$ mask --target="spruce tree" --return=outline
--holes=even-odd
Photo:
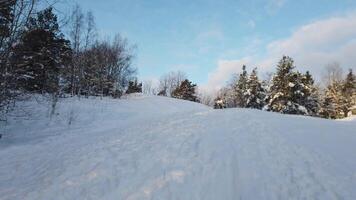
[[[244,96],[245,96],[246,100],[246,107],[249,108],[262,109],[264,105],[265,91],[263,88],[261,83],[258,78],[257,73],[257,69],[255,68],[250,75],[248,80],[247,83],[247,90]]]
[[[290,101],[290,87],[294,86],[293,84],[289,82],[292,78],[293,72],[292,74],[292,70],[296,67],[294,67],[293,61],[290,57],[284,56],[279,62],[277,66],[277,71],[272,80],[267,100],[267,104],[266,109],[270,111],[285,113],[288,113],[288,107],[287,109],[288,104]]]
[[[247,89],[248,75],[246,70],[246,66],[244,64],[242,68],[242,73],[240,74],[237,82],[235,88],[235,101],[236,105],[242,108],[246,107],[247,102],[246,95]]]
[[[46,93],[58,93],[60,86],[61,74],[63,73],[64,67],[68,65],[71,57],[71,51],[69,41],[65,39],[59,28],[56,15],[52,13],[52,8],[50,7],[38,13],[36,17],[31,17],[19,44],[15,46],[14,53],[12,60],[13,65],[15,66],[18,79],[18,89],[21,89],[33,92]]]
[[[347,117],[349,112],[350,112],[352,107],[356,105],[356,82],[354,74],[353,76],[353,72],[350,68],[349,74],[348,72],[346,79],[343,84],[342,89],[342,103],[341,108],[345,117]]]
[[[136,93],[142,93],[142,83],[138,83],[137,79],[133,80],[135,81],[129,81],[129,83],[128,88],[126,92],[127,94]]]
[[[325,118],[331,119],[335,119],[343,117],[342,113],[343,109],[342,111],[342,83],[340,82],[333,82],[329,84],[325,90],[325,92],[321,108],[320,115]]]
[[[198,97],[197,99],[195,88],[196,90],[196,84],[192,84],[188,79],[185,79],[172,93],[172,97],[180,99],[182,99],[197,102],[198,102]]]
[[[308,115],[315,116],[318,114],[320,108],[319,101],[319,94],[317,89],[314,84],[314,80],[312,76],[308,70],[301,78],[301,80],[303,88],[302,92],[304,94],[302,99],[299,103],[304,106],[307,110],[308,111]]]
[[[293,60],[289,57],[284,56],[277,66],[277,74],[273,77],[272,82],[268,96],[266,109],[271,111],[284,113],[287,114],[314,115],[316,115],[318,108],[318,100],[316,90],[314,86],[314,81],[312,77],[309,72],[303,74],[297,71],[294,71],[295,68]]]

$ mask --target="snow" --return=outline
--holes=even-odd
[[[341,121],[356,121],[356,115],[352,115],[352,116],[342,119],[338,119]]]
[[[289,87],[294,87],[296,85],[294,83],[290,82],[288,84]]]
[[[49,106],[38,100],[23,102],[21,108],[15,112],[7,125],[3,127],[4,135],[0,142],[0,200],[24,199],[125,199],[129,200],[142,199],[316,199],[356,199],[356,161],[355,156],[356,140],[356,121],[334,121],[307,117],[286,115],[247,109],[233,109],[215,110],[197,103],[162,97],[134,95],[121,100],[109,99],[64,99],[59,103],[56,116],[49,120]],[[27,110],[28,114],[18,117],[22,110]]]

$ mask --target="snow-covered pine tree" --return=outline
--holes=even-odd
[[[289,100],[286,107],[286,111],[284,113],[292,114],[305,115],[312,115],[316,112],[317,108],[315,107],[318,105],[314,105],[313,99],[311,97],[312,90],[312,86],[313,82],[309,73],[309,71],[306,75],[299,73],[301,72],[292,72],[291,78],[289,82]]]
[[[267,98],[267,106],[264,108],[267,110],[289,114],[314,115],[318,110],[316,93],[314,86],[313,87],[314,82],[309,72],[302,74],[299,72],[292,71],[295,69],[294,62],[291,57],[284,56],[279,63],[277,67],[277,71],[275,75],[272,80],[272,84]]]
[[[267,104],[265,107],[266,110],[271,111],[277,112],[286,113],[288,112],[287,107],[288,103],[290,103],[290,88],[294,86],[290,81],[292,77],[292,70],[296,67],[294,67],[292,58],[285,56],[283,56],[283,57],[279,62],[277,66],[277,71],[275,75],[273,76],[267,99]]]
[[[314,84],[314,80],[312,76],[308,70],[301,78],[302,85],[303,87],[303,91],[304,95],[301,102],[299,103],[302,105],[307,109],[308,113],[308,115],[313,116],[319,115],[318,114],[320,108],[319,101],[319,92],[317,88]]]
[[[218,97],[214,99],[214,109],[222,109],[226,108],[226,103],[223,98],[219,97]]]
[[[352,69],[351,68],[349,72],[347,75],[346,79],[343,84],[342,87],[342,105],[341,105],[344,116],[344,117],[348,117],[349,112],[350,112],[352,107],[356,105],[356,83],[355,76],[353,73]]]
[[[16,67],[16,71],[18,79],[18,89],[25,90],[32,92],[47,93],[57,93],[60,88],[60,79],[65,67],[69,64],[71,56],[71,48],[68,40],[64,39],[64,35],[60,32],[56,15],[52,12],[52,8],[50,7],[38,13],[36,17],[31,17],[19,44],[15,46],[12,60],[12,64]]]
[[[196,84],[192,84],[188,79],[185,79],[172,93],[172,97],[180,99],[182,99],[197,102],[198,102],[198,100],[195,89],[196,89]]]
[[[245,96],[246,101],[246,105],[245,107],[249,108],[262,109],[264,105],[265,94],[265,90],[263,88],[261,83],[258,78],[257,71],[256,67],[251,73],[247,82],[247,90],[244,96]]]
[[[329,84],[325,90],[325,92],[320,112],[320,116],[330,119],[335,119],[343,117],[342,112],[341,101],[342,103],[342,83],[340,82],[333,82]]]
[[[246,66],[244,64],[242,68],[242,73],[240,74],[235,87],[234,89],[235,91],[235,101],[237,106],[242,108],[246,107],[247,101],[246,96],[247,90],[248,74],[246,70]]]

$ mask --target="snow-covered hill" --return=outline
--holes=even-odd
[[[6,132],[0,142],[0,200],[27,199],[126,199],[130,200],[153,199],[200,199],[204,200],[251,199],[356,199],[356,121],[334,121],[297,116],[282,115],[254,110],[242,109],[214,110],[199,104],[162,97],[135,96],[124,100],[104,99],[66,99],[59,103],[58,112],[50,121],[47,115],[49,106],[39,104],[35,101],[23,103],[21,107],[30,112],[22,117],[12,118],[7,126],[1,130]],[[17,110],[18,117],[24,110]]]

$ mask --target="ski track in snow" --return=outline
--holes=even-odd
[[[356,165],[355,158],[348,157],[355,149],[356,141],[355,122],[335,122],[327,120],[313,119],[242,109],[215,110],[193,103],[158,97],[137,97],[117,104],[114,100],[108,101],[104,107],[98,107],[98,113],[86,111],[92,106],[77,109],[78,115],[72,128],[60,123],[53,123],[41,128],[40,123],[31,126],[25,123],[13,122],[7,129],[10,135],[0,141],[0,200],[25,199],[120,199],[134,200],[147,199],[202,199],[206,200],[227,199],[356,199]],[[27,128],[33,134],[40,135],[27,143],[10,134],[21,134]],[[334,149],[339,147],[341,152],[332,152],[329,148]],[[343,144],[334,137],[342,138]],[[325,141],[335,141],[335,143],[325,143]]]

